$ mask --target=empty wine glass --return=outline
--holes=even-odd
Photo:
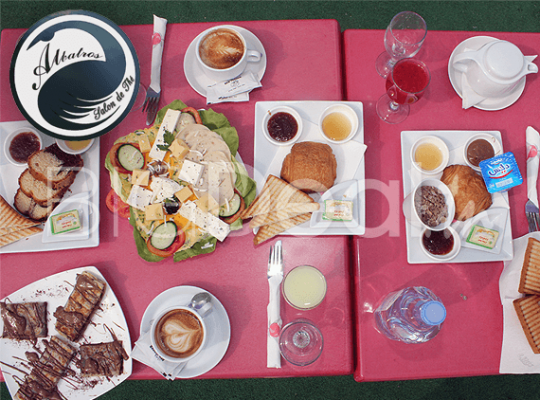
[[[420,49],[423,43],[427,33],[427,28],[426,23],[422,17],[415,12],[407,11],[403,11],[394,16],[386,30],[384,40],[386,51],[379,55],[376,61],[376,69],[380,76],[386,78],[394,65],[400,59],[413,57]]]
[[[299,366],[306,366],[316,361],[322,353],[323,345],[323,337],[319,329],[312,323],[306,320],[295,320],[286,325],[282,330],[280,337],[279,343],[281,355],[291,364]]]
[[[386,83],[386,93],[377,101],[376,108],[377,113],[382,120],[388,123],[394,124],[402,122],[407,118],[410,109],[409,105],[416,102],[421,98],[429,84],[430,80],[430,73],[427,67],[422,61],[408,58],[400,60],[396,63],[387,78]]]
[[[146,88],[142,83],[139,83],[137,90],[136,98],[129,112],[133,112],[140,109],[142,106],[146,98],[147,89]]]

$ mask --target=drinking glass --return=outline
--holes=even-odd
[[[380,76],[386,78],[394,65],[400,59],[412,57],[418,53],[423,43],[427,33],[427,28],[426,23],[422,17],[415,12],[407,11],[403,11],[393,17],[386,30],[384,40],[386,51],[380,54],[376,61],[376,69]]]
[[[415,103],[421,98],[429,84],[430,80],[430,73],[427,67],[422,61],[408,58],[397,61],[388,77],[386,81],[386,93],[377,101],[376,108],[377,113],[382,120],[388,123],[394,124],[402,122],[407,118],[410,109],[409,105]]]
[[[309,321],[300,319],[291,322],[282,329],[279,341],[281,355],[291,364],[299,366],[306,366],[311,364],[317,360],[322,353],[323,345],[323,337],[320,331],[314,324]]]
[[[133,112],[140,109],[143,105],[144,102],[146,98],[147,90],[145,86],[141,83],[140,82],[137,91],[136,98],[129,112]]]

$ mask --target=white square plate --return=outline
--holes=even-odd
[[[422,179],[427,177],[422,175],[412,164],[410,156],[411,148],[417,140],[424,136],[437,136],[445,142],[449,150],[450,155],[448,165],[459,164],[465,164],[463,153],[464,147],[468,139],[477,133],[487,133],[493,135],[502,145],[501,134],[497,131],[402,131],[401,136],[401,148],[404,198],[410,193]],[[513,259],[513,246],[510,215],[508,211],[506,224],[504,224],[504,233],[500,235],[499,240],[502,240],[502,245],[499,253],[488,252],[463,246],[457,256],[450,263],[463,263],[505,261]],[[409,264],[438,263],[427,256],[422,249],[420,241],[421,229],[406,222],[407,256]],[[509,209],[508,194],[499,192],[492,195],[493,205],[487,210],[477,216],[479,218],[493,208],[502,207]],[[452,225],[459,233],[466,222],[455,222]],[[440,179],[442,173],[430,177]]]
[[[254,164],[254,178],[257,183],[257,189],[259,194],[269,174],[279,177],[282,163],[285,156],[289,153],[292,146],[277,146],[270,143],[265,137],[263,130],[263,120],[267,111],[275,107],[285,105],[293,108],[299,113],[303,121],[303,130],[298,142],[307,141],[319,142],[329,144],[332,148],[338,164],[338,171],[335,186],[350,179],[344,174],[351,174],[353,179],[358,180],[358,223],[353,226],[347,226],[341,222],[322,227],[310,227],[310,220],[281,234],[294,235],[363,235],[365,231],[365,166],[363,157],[355,171],[340,171],[340,159],[343,165],[344,150],[354,148],[363,149],[364,137],[363,108],[362,102],[316,101],[274,101],[272,102],[257,102],[255,108]],[[336,103],[347,104],[357,113],[359,121],[358,131],[351,141],[339,145],[331,144],[325,141],[319,129],[319,119],[324,110],[329,106]],[[320,194],[312,194],[313,200],[320,201]]]

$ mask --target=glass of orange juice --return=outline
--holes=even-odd
[[[318,306],[323,300],[326,294],[327,286],[325,277],[318,269],[312,266],[304,265],[294,267],[286,276],[282,285],[282,292],[284,297],[288,304],[297,309],[302,310],[309,310]]]

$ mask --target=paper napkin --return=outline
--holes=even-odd
[[[465,73],[462,73],[461,79],[462,93],[462,108],[467,109],[471,107],[476,105],[485,99],[485,97],[481,96],[474,91],[469,84]]]
[[[270,295],[270,300],[267,309],[268,322],[267,337],[267,368],[281,368],[281,357],[279,345],[279,335],[282,322],[280,315],[280,293],[279,288],[283,278],[282,276],[272,276],[269,280],[270,290],[275,287],[274,294],[275,296]]]
[[[133,358],[152,368],[169,380],[174,380],[183,369],[186,363],[172,362],[165,360],[154,350],[151,341],[151,333],[149,329],[147,332],[143,333],[137,342],[136,342],[131,354]],[[152,326],[152,321],[150,321],[149,326]]]
[[[510,261],[505,261],[504,268],[499,281],[499,286],[500,296],[503,307],[504,328],[503,333],[503,339],[499,372],[502,374],[514,373],[518,374],[535,373],[540,373],[540,354],[534,354],[529,344],[513,305],[513,300],[524,296],[518,292],[519,282],[526,248],[529,236],[540,240],[540,232],[534,232],[513,241],[514,249],[514,258]]]
[[[538,175],[539,163],[540,137],[539,133],[533,128],[529,126],[526,130],[527,161],[527,181],[528,199],[532,201],[537,207],[539,206],[536,183],[536,179]]]

